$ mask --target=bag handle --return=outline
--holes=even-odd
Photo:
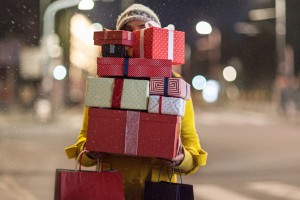
[[[81,171],[81,165],[82,167],[81,162],[83,154],[89,152],[86,150],[82,150],[84,151],[81,151],[77,158],[75,166],[75,171]],[[101,172],[102,170],[102,163],[100,157],[98,158],[97,159],[96,171]],[[79,164],[79,168],[78,170],[78,166]]]
[[[173,175],[175,174],[175,162],[172,162],[172,170],[171,168],[172,172],[170,177],[169,170],[169,168],[167,168],[167,173],[169,180],[170,184],[171,183]],[[179,165],[177,165],[178,170],[180,178],[180,182],[182,185],[182,175]],[[158,183],[160,180],[160,176],[164,165],[162,164],[160,169],[158,179]]]

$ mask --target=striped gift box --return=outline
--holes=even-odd
[[[150,79],[150,95],[155,95],[168,96],[181,98],[186,100],[191,98],[190,93],[190,85],[180,78],[165,78],[157,77],[153,77],[151,78]]]

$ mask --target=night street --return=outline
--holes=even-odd
[[[299,146],[300,136],[299,132],[300,124],[295,122],[290,122],[272,113],[219,109],[211,108],[201,109],[196,109],[197,130],[200,135],[203,148],[209,153],[207,165],[199,170],[195,175],[183,177],[183,183],[194,184],[194,191],[195,199],[210,200],[300,200],[299,167],[300,167]],[[0,170],[0,199],[7,200],[53,200],[55,169],[60,168],[74,169],[75,165],[74,160],[68,160],[64,153],[63,148],[68,145],[74,143],[81,125],[81,110],[72,110],[60,115],[57,121],[50,124],[35,123],[32,116],[21,114],[17,116],[0,115],[0,146],[1,150],[0,157],[1,161]]]
[[[0,200],[54,200],[56,169],[76,170],[76,160],[71,158],[77,157],[81,148],[86,146],[89,151],[87,155],[92,158],[103,155],[100,168],[106,170],[106,163],[113,163],[112,168],[123,172],[119,186],[124,188],[126,200],[139,199],[144,192],[143,184],[147,180],[168,179],[169,170],[159,170],[160,158],[170,159],[181,167],[186,176],[182,176],[182,183],[192,185],[195,200],[300,200],[300,21],[300,0],[246,0],[242,1],[188,0],[151,0],[3,0],[0,6]],[[110,196],[120,191],[110,178],[108,182],[114,185],[104,184],[87,193],[92,177],[81,187],[71,190],[69,199],[96,199],[97,191],[103,200],[104,190]],[[177,189],[174,196],[187,199]],[[89,159],[82,159],[83,164],[90,167]],[[154,192],[144,193],[146,197],[160,192]],[[97,167],[81,168],[92,171]],[[163,189],[163,194],[170,195],[167,189]],[[105,157],[107,152],[121,155],[112,155]],[[83,106],[86,112],[83,124]],[[84,145],[87,131],[90,135]],[[127,155],[136,156],[132,161]],[[190,171],[195,173],[186,175]],[[197,133],[200,139],[198,144]]]

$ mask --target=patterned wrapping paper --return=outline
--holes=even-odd
[[[102,49],[101,51],[102,57],[123,57],[123,58],[127,56],[126,50],[124,45],[105,44],[102,45]]]
[[[172,77],[172,65],[171,60],[161,59],[153,59],[131,58],[127,59],[123,58],[108,58],[110,57],[101,58],[97,57],[97,75],[100,77],[107,77],[118,76],[147,78],[152,77]]]
[[[103,152],[110,153],[143,157],[156,157],[160,158],[171,159],[175,157],[177,152],[177,145],[180,129],[181,117],[173,115],[166,115],[143,112],[135,111],[118,110],[98,108],[89,108],[88,116],[88,125],[87,132],[86,149],[90,151]]]
[[[86,98],[85,105],[91,107],[114,108],[122,109],[143,110],[147,110],[148,106],[149,96],[149,80],[139,80],[119,78],[116,79],[112,78],[96,78],[90,77],[87,79]]]
[[[182,98],[171,97],[167,97],[154,95],[150,95],[149,99],[148,110],[149,113],[155,113],[173,115],[184,116],[185,110],[185,100],[181,99]]]
[[[134,31],[135,37],[135,42],[133,48],[133,57],[138,58],[161,59],[171,59],[173,65],[180,64],[184,64],[185,37],[185,32],[173,30],[174,35],[170,35],[171,31],[164,28],[153,27],[144,29]],[[170,46],[170,51],[169,49]]]
[[[135,41],[135,36],[132,32],[128,31],[118,30],[112,30],[110,31],[98,31],[94,32],[94,44],[96,45],[111,44],[120,44],[128,46],[133,46],[133,45]]]
[[[169,96],[173,97],[177,97],[182,98],[187,100],[191,98],[190,93],[190,85],[182,79],[180,78],[165,78],[155,77],[151,77],[150,80],[150,94],[153,95]]]

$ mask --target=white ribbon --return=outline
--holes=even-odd
[[[138,138],[139,126],[140,116],[140,112],[131,111],[127,111],[126,122],[125,142],[125,146],[124,153],[128,155],[137,155],[138,147]]]
[[[173,60],[174,48],[174,32],[175,28],[174,25],[171,24],[166,27],[164,28],[168,29],[168,58],[169,60]]]
[[[128,35],[127,39],[130,40],[132,40],[132,32],[129,32],[128,30]]]

